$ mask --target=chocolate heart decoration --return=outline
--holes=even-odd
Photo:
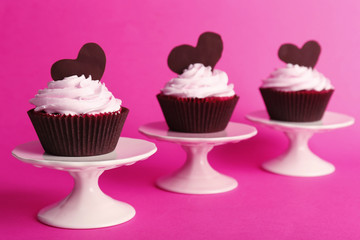
[[[205,66],[211,66],[213,70],[222,54],[223,48],[223,43],[220,35],[212,32],[206,32],[201,34],[198,40],[196,47],[188,45],[181,45],[173,48],[168,57],[168,65],[171,70],[176,73],[182,74],[184,70],[188,68],[190,64],[201,63]]]
[[[87,43],[81,48],[76,59],[66,59],[60,60],[54,63],[51,68],[51,74],[53,81],[62,80],[66,77],[75,75],[79,76],[84,75],[87,79],[90,74],[93,80],[100,80],[103,74],[105,69],[106,57],[104,52],[102,48],[98,44],[94,43]]]
[[[303,45],[301,49],[300,49],[296,46],[292,44],[284,44],[279,48],[278,53],[279,58],[286,63],[297,64],[300,66],[302,66],[314,68],[317,62],[321,49],[320,45],[315,41],[308,41]]]

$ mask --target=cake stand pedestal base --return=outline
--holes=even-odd
[[[270,161],[263,164],[262,166],[264,169],[274,173],[285,175],[294,176],[308,177],[328,175],[335,171],[335,167],[330,163],[320,158],[311,151],[308,146],[308,141],[314,133],[310,131],[297,130],[299,131],[285,131],[285,135],[289,138],[289,146],[285,153],[274,159]]]
[[[75,228],[79,229],[92,228],[98,228],[112,226],[123,223],[132,219],[135,215],[135,209],[130,205],[112,198],[103,193],[99,187],[98,182],[99,177],[103,172],[103,170],[98,170],[86,170],[78,172],[69,171],[70,175],[74,178],[74,186],[72,192],[63,200],[55,204],[42,209],[38,214],[38,219],[45,224],[62,228]]]
[[[182,167],[174,173],[170,175],[157,180],[157,186],[165,190],[182,193],[193,194],[206,194],[226,192],[236,188],[238,184],[236,180],[225,175],[221,174],[212,168],[209,163],[207,157],[208,152],[213,148],[213,144],[199,144],[195,145],[181,145],[187,155],[186,161]]]
[[[280,131],[284,132],[289,140],[289,145],[287,150],[283,154],[272,160],[263,164],[262,167],[266,170],[275,173],[283,175],[301,177],[312,177],[328,175],[335,171],[335,167],[330,163],[322,159],[316,155],[309,149],[308,142],[315,132],[319,132],[328,131],[334,129],[350,126],[354,123],[354,118],[341,114],[330,112],[325,112],[323,119],[321,121],[301,123],[299,122],[287,122],[270,120],[265,110],[251,113],[245,116],[250,120],[264,125]]]
[[[173,192],[189,194],[210,194],[226,192],[235,189],[238,184],[236,180],[230,177],[223,175],[212,168],[208,161],[207,155],[215,146],[233,142],[233,143],[250,138],[257,133],[256,129],[251,126],[243,124],[230,122],[224,131],[213,133],[204,133],[200,134],[194,133],[186,133],[169,131],[165,122],[157,122],[144,125],[139,128],[140,132],[149,137],[159,140],[180,144],[182,148],[186,153],[187,157],[183,166],[172,174],[168,176],[158,179],[156,183],[158,187]]]
[[[114,199],[103,193],[98,184],[100,175],[106,170],[116,168],[125,165],[130,165],[140,160],[144,160],[156,152],[156,146],[148,141],[121,137],[116,148],[113,152],[102,155],[86,157],[70,157],[47,155],[43,150],[39,141],[29,142],[18,146],[12,151],[13,155],[20,160],[34,165],[38,167],[46,167],[66,171],[70,173],[74,180],[74,185],[72,191],[66,198],[59,202],[44,208],[38,214],[39,221],[48,225],[56,227],[74,229],[86,229],[107,227],[112,226],[126,222],[135,216],[135,210],[131,205]]]

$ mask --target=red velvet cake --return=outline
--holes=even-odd
[[[169,129],[173,131],[193,133],[207,133],[221,131],[225,129],[230,119],[239,97],[235,93],[233,84],[228,84],[228,77],[226,73],[220,70],[213,68],[222,55],[223,45],[220,35],[210,32],[206,32],[200,36],[196,47],[185,45],[181,45],[174,48],[170,53],[168,59],[168,65],[171,70],[179,75],[175,78],[171,79],[165,86],[157,96],[160,105]]]
[[[53,81],[49,82],[47,88],[38,91],[38,94],[29,101],[37,107],[28,111],[29,116],[42,146],[46,153],[54,155],[65,156],[76,156],[74,157],[99,155],[108,153],[114,150],[116,146],[125,121],[129,111],[127,108],[121,106],[121,100],[115,98],[100,80],[105,67],[105,55],[101,47],[94,43],[88,43],[83,46],[75,60],[66,59],[58,61],[53,64],[51,71]],[[99,80],[92,80],[93,77]]]
[[[260,88],[260,91],[270,118],[276,120],[294,122],[309,122],[321,120],[323,116],[331,96],[334,92],[334,88],[328,79],[314,68],[320,53],[320,45],[314,41],[309,41],[300,49],[291,44],[283,44],[278,51],[279,58],[287,63],[286,67],[277,69],[265,80]]]

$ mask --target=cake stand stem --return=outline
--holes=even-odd
[[[126,203],[115,200],[104,194],[101,190],[98,184],[99,177],[104,171],[103,169],[89,168],[89,169],[77,171],[69,170],[70,175],[74,178],[74,186],[71,193],[63,200],[55,204],[41,210],[37,216],[40,221],[49,225],[64,228],[69,228],[80,229],[106,227],[116,225],[130,220],[135,214],[134,208]]]
[[[313,132],[311,131],[302,130],[300,131],[292,130],[294,131],[285,131],[284,134],[288,137],[289,141],[289,145],[287,150],[288,154],[296,154],[304,152],[311,152],[309,148],[308,143],[309,139],[313,136]],[[295,159],[298,160],[300,159]]]
[[[100,188],[98,184],[98,182],[100,175],[105,171],[101,170],[93,171],[86,170],[84,171],[69,171],[69,173],[74,179],[74,185],[73,189],[68,198],[73,199],[77,198],[81,201],[75,203],[81,203],[85,197],[91,197],[91,195],[98,195],[98,194],[102,195],[103,193]]]
[[[289,144],[288,148],[285,153],[274,159],[270,161],[263,164],[263,168],[271,172],[279,174],[291,176],[308,177],[320,176],[327,175],[334,172],[335,168],[333,165],[325,161],[314,154],[309,148],[308,143],[309,139],[313,136],[315,130],[303,129],[292,129],[283,131],[289,140]]]
[[[212,168],[208,161],[207,155],[213,148],[215,144],[200,143],[202,144],[182,144],[181,146],[187,154],[186,160],[183,166],[173,174],[167,177],[161,178],[157,181],[157,185],[161,188],[171,191],[180,193],[197,194],[207,194],[225,192],[236,188],[237,184],[236,180],[230,177],[221,174]]]
[[[179,177],[184,176],[191,176],[194,178],[211,178],[214,174],[218,174],[210,165],[208,161],[207,154],[213,149],[213,145],[202,144],[204,145],[198,145],[194,146],[190,145],[182,145],[181,147],[183,148],[187,155],[186,161],[185,162],[181,169],[177,172]]]

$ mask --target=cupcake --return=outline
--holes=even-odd
[[[188,45],[183,45],[175,47],[170,53],[168,59],[168,65],[171,70],[179,75],[169,81],[157,96],[161,108],[168,127],[172,131],[194,133],[207,133],[221,131],[225,129],[230,119],[239,97],[234,93],[234,84],[228,84],[228,77],[226,73],[220,70],[213,68],[221,57],[223,46],[221,38],[217,33],[206,32],[201,35],[195,48]]]
[[[280,68],[271,73],[269,77],[263,80],[260,90],[263,99],[270,119],[275,120],[293,122],[311,122],[321,120],[323,116],[334,89],[329,79],[315,69],[314,68],[318,59],[321,49],[319,44],[315,41],[309,41],[300,49],[291,44],[283,44],[278,51],[279,58],[287,64],[284,68]]]
[[[46,153],[54,155],[65,156],[91,156],[109,153],[115,149],[121,132],[129,110],[121,105],[122,103],[120,99],[116,99],[113,95],[100,80],[104,72],[106,59],[105,54],[99,45],[92,43],[87,43],[81,49],[76,60],[65,59],[58,61],[52,65],[51,74],[53,81],[49,82],[47,88],[40,90],[30,101],[36,108],[27,111],[42,146]]]

